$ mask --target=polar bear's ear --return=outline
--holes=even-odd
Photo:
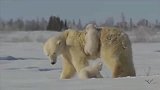
[[[61,40],[58,40],[56,44],[59,45],[61,44]]]

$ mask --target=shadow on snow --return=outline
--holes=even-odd
[[[0,57],[0,60],[10,60],[8,61],[15,60],[30,60],[28,59],[35,60],[47,60],[47,58],[33,58],[35,57],[22,58],[18,57],[18,58],[11,56],[7,56],[5,57]]]

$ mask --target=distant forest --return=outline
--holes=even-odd
[[[44,18],[39,18],[31,20],[23,20],[22,18],[14,19],[16,20],[11,19],[7,21],[4,20],[0,18],[0,31],[4,31],[6,30],[13,31],[11,30],[28,31],[33,31],[42,30],[57,31],[61,31],[65,30],[69,28],[80,30],[82,30],[86,25],[86,24],[90,23],[95,24],[98,26],[112,26],[116,27],[121,28],[126,31],[130,31],[140,26],[148,27],[149,28],[153,28],[159,30],[160,30],[160,22],[157,20],[156,19],[154,23],[152,23],[146,19],[142,19],[137,22],[138,23],[133,22],[132,18],[126,21],[126,18],[124,14],[122,12],[121,17],[121,21],[119,22],[115,22],[114,18],[112,17],[107,18],[104,23],[98,23],[95,21],[91,21],[83,25],[80,18],[77,22],[74,20],[71,21],[66,19],[64,20],[62,19],[58,16],[50,16],[48,20],[47,20]]]

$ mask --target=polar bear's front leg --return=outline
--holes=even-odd
[[[72,56],[73,61],[72,59],[72,61],[77,73],[79,78],[82,79],[88,79],[89,78],[87,72],[83,71],[83,68],[87,67],[89,64],[86,58],[85,57],[84,58],[82,54],[82,56],[78,55],[76,55]]]
[[[89,79],[89,77],[87,73],[88,72],[82,71],[78,73],[78,77],[81,79]]]
[[[76,71],[73,65],[68,61],[64,59],[63,62],[63,68],[61,69],[63,69],[61,74],[60,79],[69,79],[74,76]]]

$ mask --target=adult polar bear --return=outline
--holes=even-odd
[[[84,51],[84,47],[87,41],[85,41],[85,38],[86,32],[84,31],[81,32],[73,30],[67,30],[63,32],[59,35],[55,37],[49,38],[45,43],[43,49],[44,49],[44,53],[50,58],[52,64],[55,64],[58,55],[62,54],[63,59],[62,64],[63,69],[60,78],[63,79],[68,79],[72,77],[77,71],[78,75],[81,75],[81,70],[86,67],[89,66],[88,60],[91,59],[95,59],[100,57],[102,59],[106,66],[110,67],[109,68],[112,72],[112,76],[113,78],[120,77],[131,76],[135,76],[135,71],[134,66],[132,60],[132,50],[130,41],[128,37],[125,33],[118,29],[114,28],[102,27],[100,31],[100,44],[99,49],[96,56],[91,55],[87,55]]]

